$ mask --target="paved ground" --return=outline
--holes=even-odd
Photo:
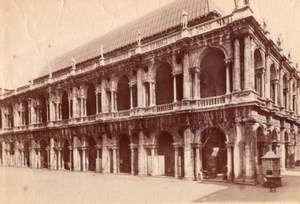
[[[10,204],[11,203],[95,203],[120,202],[150,203],[165,202],[218,202],[222,201],[229,202],[240,202],[238,201],[251,202],[272,201],[283,202],[287,201],[294,202],[300,202],[300,173],[296,171],[289,172],[284,176],[283,183],[283,187],[277,188],[277,193],[272,193],[267,189],[260,186],[247,186],[230,184],[214,183],[203,183],[165,178],[141,177],[134,177],[127,175],[106,175],[91,173],[37,170],[18,168],[0,167],[0,203]]]

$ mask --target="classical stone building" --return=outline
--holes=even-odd
[[[248,1],[237,3],[233,12],[227,16],[209,0],[177,0],[172,3],[55,59],[42,70],[39,78],[34,79],[30,84],[2,94],[0,102],[1,113],[0,152],[1,165],[36,168],[46,168],[51,170],[94,171],[101,173],[129,173],[133,175],[166,176],[189,179],[208,179],[207,173],[218,179],[221,175],[230,182],[245,183],[255,183],[261,180],[261,157],[270,149],[281,157],[281,169],[292,168],[300,157],[298,148],[300,120],[300,79],[299,74],[288,58],[282,54],[280,37],[275,43],[269,38],[266,25],[260,25],[254,17]]]

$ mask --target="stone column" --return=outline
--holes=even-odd
[[[97,155],[96,162],[96,172],[100,173],[101,171],[101,162],[100,153],[101,147],[97,145],[96,146]]]
[[[234,68],[233,81],[234,91],[239,91],[241,90],[240,81],[241,81],[240,78],[240,46],[239,39],[235,39],[234,42]]]
[[[21,167],[25,167],[26,166],[25,163],[24,153],[24,149],[20,149],[21,155]]]
[[[72,156],[73,150],[73,149],[71,145],[68,147],[69,151],[69,163],[68,167],[69,165],[69,169],[71,172],[74,168],[73,167],[73,160],[72,162],[73,158],[72,160],[73,154]]]
[[[265,82],[265,90],[264,88],[265,92],[265,98],[270,99],[270,85],[271,87],[270,80],[270,71],[271,61],[269,57],[269,54],[266,54],[265,61],[265,78],[264,76]]]
[[[292,77],[290,77],[289,82],[289,87],[288,102],[289,100],[288,107],[290,108],[287,108],[291,111],[293,111],[293,84]]]
[[[255,174],[255,169],[254,164],[255,164],[254,160],[253,141],[252,141],[255,137],[253,129],[252,124],[246,124],[245,129],[245,134],[247,138],[245,145],[245,169],[246,181],[250,181],[249,182],[253,181]]]
[[[280,68],[279,75],[279,91],[278,96],[279,94],[279,104],[282,108],[284,106],[283,97],[283,85],[284,87],[283,83],[283,79],[284,73],[282,68]]]
[[[133,177],[136,173],[136,169],[135,166],[136,168],[135,153],[136,148],[137,150],[137,145],[135,144],[130,144],[131,154],[131,175],[133,175]]]
[[[286,157],[285,152],[286,154],[285,144],[283,141],[280,145],[280,154],[281,152],[280,157],[281,157],[280,159],[280,163],[281,171],[284,172],[285,172],[286,168],[285,163]],[[282,133],[282,138],[284,138],[284,136],[282,132],[281,135]]]
[[[274,104],[277,105],[278,103],[278,85],[279,87],[278,81],[276,81],[274,87],[275,91],[274,89],[274,100],[275,98]]]
[[[297,86],[297,90],[296,103],[296,111],[297,115],[300,115],[300,86]]]
[[[154,176],[156,175],[156,173],[155,169],[157,168],[155,159],[156,153],[155,155],[156,146],[152,146],[150,147],[151,151],[151,175]]]
[[[137,73],[137,107],[142,107],[143,105],[143,83],[141,79],[142,75],[142,69],[140,68],[138,68]]]
[[[234,143],[229,142],[228,141],[226,145],[227,149],[227,174],[228,180],[232,180],[233,178],[233,168],[232,170],[233,165],[233,161],[232,159],[233,155],[233,151]]]
[[[196,176],[195,174],[196,180],[201,180],[201,173],[202,165],[201,161],[202,162],[200,158],[200,154],[201,144],[197,144],[195,147],[195,152],[196,156],[195,154],[196,168]]]
[[[251,67],[251,42],[250,35],[246,35],[244,39],[244,45],[245,43],[244,50],[244,85],[245,83],[244,88],[246,90],[251,90],[253,87],[251,83],[252,79],[251,78],[251,69],[253,69],[253,67]]]
[[[100,113],[99,112],[99,106],[98,108],[99,101],[98,103],[99,99],[99,95],[98,97],[99,92],[97,92],[95,93],[96,99],[96,114]]]
[[[184,131],[184,178],[190,180],[194,179],[193,178],[193,167],[192,154],[191,141],[192,137],[192,133],[189,127]]]
[[[265,95],[265,86],[266,88],[265,81],[265,77],[264,79],[265,72],[263,69],[261,72],[261,95],[264,99]]]
[[[57,160],[58,164],[58,170],[61,170],[62,168],[62,158],[61,153],[62,149],[61,148],[57,148],[57,152],[58,156]]]
[[[115,108],[115,91],[113,90],[111,90],[111,112],[115,112],[116,111]]]
[[[235,140],[233,155],[234,153],[234,178],[238,180],[242,178],[243,174],[242,172],[243,164],[243,158],[244,142],[242,142],[242,133],[241,128],[242,128],[240,123],[237,123],[236,126],[236,142]]]
[[[175,174],[175,178],[179,178],[179,149],[178,144],[174,144],[174,151],[175,149],[174,154],[174,166]]]
[[[132,91],[133,93],[132,88],[133,88],[131,84],[130,86],[130,109],[134,108],[133,107],[133,94]]]
[[[113,155],[113,172],[114,174],[118,173],[117,168],[118,168],[117,161],[117,147],[112,147]]]
[[[144,145],[144,134],[142,130],[139,131],[138,149],[138,174],[141,175],[145,175],[145,165],[146,159]]]
[[[86,160],[86,150],[87,148],[86,147],[82,147],[81,149],[82,153],[82,171],[86,171],[87,169],[86,163],[87,165]]]
[[[197,100],[200,99],[200,90],[201,92],[200,87],[200,81],[199,77],[200,73],[200,69],[198,67],[195,71],[194,75],[195,79],[194,78],[195,84],[195,90],[194,88],[195,92],[194,94],[195,98],[193,99]]]
[[[232,62],[228,61],[226,63],[226,94],[230,94],[230,63]]]
[[[173,102],[176,103],[177,101],[177,87],[176,78],[176,74],[173,73]]]
[[[189,54],[186,52],[185,51],[183,58],[183,100],[189,100],[191,97],[191,80],[189,68],[190,68],[189,61]]]
[[[38,169],[42,168],[41,163],[41,149],[39,148],[36,149],[38,153],[38,163],[37,167]]]

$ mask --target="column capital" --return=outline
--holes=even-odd
[[[183,144],[181,143],[172,143],[174,148],[177,149],[175,148],[179,148],[183,146]]]
[[[234,146],[234,142],[226,142],[226,147],[229,148],[233,147]]]
[[[130,149],[134,149],[138,148],[138,144],[131,144],[129,145]]]

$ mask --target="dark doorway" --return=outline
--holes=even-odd
[[[158,155],[160,156],[164,156],[165,164],[165,175],[170,176],[175,176],[174,171],[174,152],[173,141],[174,143],[172,136],[167,132],[162,132],[159,136],[157,144],[158,144]]]
[[[203,143],[202,152],[202,162],[203,170],[207,172],[214,177],[215,176],[220,173],[228,172],[227,171],[227,154],[226,141],[226,137],[224,133],[220,130],[216,128],[211,128],[204,130],[202,134],[202,145]]]
[[[41,150],[40,154],[41,168],[48,168],[48,161],[47,146],[47,142],[45,140],[41,140],[40,143],[40,148],[41,148],[40,152]]]
[[[87,155],[88,153],[88,170],[91,171],[95,171],[96,169],[96,143],[93,137],[88,137],[88,150]]]
[[[29,144],[30,143],[26,142],[24,144],[24,156],[26,168],[27,167],[31,166],[30,165],[30,153]]]
[[[127,135],[123,135],[119,143],[119,149],[120,147],[119,154],[119,158],[120,172],[125,173],[130,173],[131,171],[131,155],[130,146],[130,141]]]
[[[63,157],[64,165],[64,169],[69,170],[71,170],[70,155],[69,144],[68,140],[66,140],[64,141],[63,150]]]

